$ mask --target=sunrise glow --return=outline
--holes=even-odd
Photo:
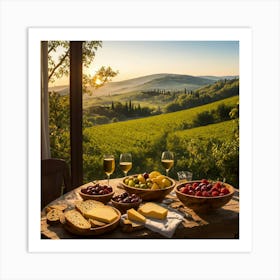
[[[119,70],[119,74],[112,81],[118,81],[158,73],[169,73],[190,75],[197,76],[214,76],[239,75],[239,41],[104,41],[102,47],[96,52],[96,56],[88,71],[90,73],[94,73],[103,65],[110,66],[115,70]]]
[[[198,76],[239,76],[239,41],[103,41],[102,48],[98,48],[94,60],[87,69],[83,69],[84,73],[93,77],[102,66],[109,66],[115,71],[119,71],[118,75],[112,79],[113,82],[125,80],[147,75],[161,73],[180,74]],[[65,77],[54,82],[56,86],[68,84],[69,78]],[[102,85],[103,81],[96,77],[94,83],[98,86]]]
[[[98,86],[99,86],[103,83],[101,79],[99,77],[95,77],[94,80],[94,84]]]

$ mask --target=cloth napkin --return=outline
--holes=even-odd
[[[168,213],[166,219],[163,220],[150,218],[146,218],[146,222],[144,226],[152,231],[156,232],[168,238],[171,238],[175,232],[175,231],[178,226],[184,219],[183,214],[182,214],[175,210],[162,204],[157,204],[167,209]],[[123,219],[123,220],[127,218],[127,214],[123,214],[121,218]]]

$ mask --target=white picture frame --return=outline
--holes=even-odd
[[[29,133],[29,232],[29,252],[103,252],[109,253],[114,252],[181,252],[250,252],[252,242],[251,235],[252,209],[251,182],[252,166],[252,155],[250,147],[252,140],[252,92],[251,85],[252,73],[251,54],[252,50],[251,43],[251,28],[199,28],[167,27],[147,28],[143,27],[131,28],[96,28],[29,28],[28,32],[29,44],[29,97],[29,117],[29,127],[34,128]],[[168,41],[239,41],[240,95],[239,93],[240,111],[240,186],[241,191],[240,206],[241,210],[239,218],[239,238],[230,240],[214,239],[196,240],[192,239],[174,240],[131,240],[127,239],[121,240],[102,240],[98,239],[84,240],[59,240],[54,243],[49,240],[41,239],[38,234],[41,224],[37,214],[40,210],[40,191],[37,187],[41,180],[38,162],[40,162],[40,96],[36,95],[40,88],[40,66],[38,62],[40,58],[40,41],[67,40],[88,41],[92,40],[111,41],[147,41],[151,40]],[[196,246],[202,242],[204,246]],[[39,197],[35,201],[34,196]],[[152,241],[153,247],[149,245]],[[246,204],[245,208],[242,203]],[[110,244],[110,246],[103,245]]]
[[[63,1],[30,1],[0,0],[0,53],[1,57],[0,74],[0,196],[0,279],[65,279],[69,280],[80,279],[175,279],[279,279],[280,246],[279,241],[279,204],[279,135],[279,88],[279,33],[279,0],[250,0],[240,1],[232,0],[216,1],[190,0],[182,1],[178,0],[128,1]],[[204,242],[196,242],[201,252],[182,252],[172,253],[168,251],[160,253],[151,252],[140,253],[133,250],[129,253],[90,253],[82,250],[63,253],[43,253],[44,249],[37,246],[35,238],[34,248],[29,248],[29,210],[33,211],[37,221],[41,218],[36,205],[29,202],[39,195],[37,190],[33,196],[28,192],[30,184],[37,183],[28,167],[31,153],[31,160],[37,160],[38,143],[29,138],[38,133],[37,119],[34,126],[28,124],[30,113],[28,78],[29,64],[30,59],[28,33],[28,28],[61,27],[71,29],[101,27],[160,27],[206,28],[228,29],[226,28],[249,29],[252,36],[250,53],[252,99],[249,114],[252,121],[252,142],[248,141],[252,155],[252,176],[248,180],[252,181],[250,197],[251,201],[248,220],[251,219],[248,236],[247,252],[218,251],[213,248],[212,253],[203,251]],[[36,221],[33,229],[39,237],[39,228]],[[39,79],[39,72],[34,75],[34,80]],[[38,100],[36,96],[33,105],[38,106]],[[270,198],[265,200],[268,188]],[[240,201],[243,208],[247,207],[246,203]],[[37,60],[35,68],[38,69],[40,61]],[[39,168],[31,166],[32,171]],[[73,244],[67,240],[64,244]],[[38,53],[34,53],[34,57],[38,57]],[[60,40],[65,34],[60,34]],[[29,143],[35,143],[34,148]],[[31,205],[36,206],[30,210]]]

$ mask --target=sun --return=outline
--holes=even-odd
[[[103,81],[97,76],[95,76],[93,80],[94,84],[97,86],[98,86],[102,85]]]
[[[101,85],[102,83],[102,82],[98,77],[95,81],[96,86],[97,85]]]

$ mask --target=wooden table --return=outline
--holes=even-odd
[[[166,198],[170,198],[174,201],[168,206],[170,206],[187,214],[186,218],[177,228],[172,238],[175,239],[180,239],[184,238],[191,239],[239,239],[239,192],[237,189],[234,195],[230,202],[223,207],[209,213],[202,214],[198,214],[183,205],[176,197],[175,193],[171,192],[171,194],[166,196]],[[65,230],[61,224],[53,225],[49,225],[46,220],[46,208],[44,208],[41,213],[41,238],[60,239],[100,238],[109,239],[130,239],[141,238],[162,239],[167,238],[146,228],[137,231],[129,232],[124,232],[121,226],[119,226],[112,232],[96,236],[80,236],[74,235]],[[73,208],[74,202],[82,199],[78,193],[79,189],[93,183],[88,183],[67,193],[49,204],[67,204],[69,208]],[[120,186],[121,177],[120,179],[111,179],[110,184],[117,195],[124,191]],[[105,183],[108,181],[100,181],[100,183]]]

